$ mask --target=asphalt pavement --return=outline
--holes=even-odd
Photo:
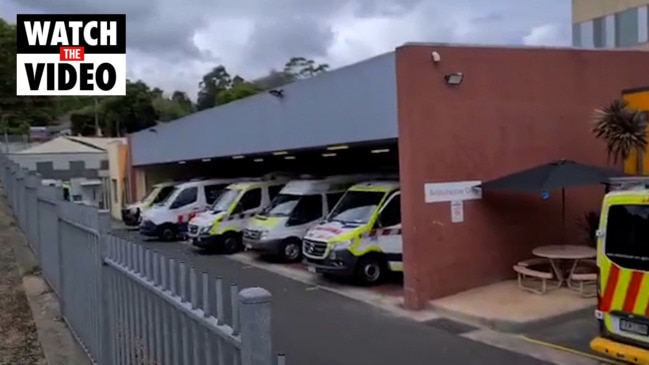
[[[137,232],[120,230],[116,233],[170,258],[178,259],[192,265],[200,271],[206,271],[216,276],[221,276],[227,282],[237,282],[241,287],[262,286],[273,294],[272,324],[274,345],[277,351],[287,354],[287,363],[298,365],[370,365],[383,364],[416,365],[446,364],[478,365],[487,364],[548,365],[548,363],[517,353],[494,347],[462,337],[449,331],[391,315],[379,309],[328,291],[320,290],[271,272],[248,266],[219,255],[205,255],[194,252],[191,248],[180,243],[146,242]]]

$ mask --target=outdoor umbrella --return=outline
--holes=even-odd
[[[623,176],[621,172],[604,167],[581,164],[573,161],[565,160],[560,160],[528,169],[485,182],[479,186],[485,191],[541,192],[545,193],[554,190],[561,189],[562,209],[561,215],[562,219],[562,235],[561,239],[563,244],[565,227],[565,188],[577,186],[581,186],[607,183],[610,178],[614,177]]]

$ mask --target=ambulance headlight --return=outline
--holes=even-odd
[[[337,242],[332,245],[333,251],[339,251],[347,249],[351,246],[352,242],[351,240],[349,240],[345,241]]]
[[[264,230],[260,231],[260,239],[264,239],[268,237],[269,233],[269,231],[267,230]]]
[[[211,227],[209,226],[204,226],[199,229],[199,233],[202,234],[208,233]]]

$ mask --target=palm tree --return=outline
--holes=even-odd
[[[628,159],[632,151],[636,151],[638,156],[637,161],[637,174],[643,175],[643,156],[647,146],[647,112],[643,111],[639,111],[629,107],[628,102],[617,99],[594,111],[593,126],[592,130],[596,138],[603,140],[607,146],[608,159],[614,163]]]

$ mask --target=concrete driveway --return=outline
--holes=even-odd
[[[287,354],[287,361],[292,364],[327,365],[361,365],[388,364],[411,365],[449,364],[496,364],[539,365],[548,363],[517,353],[491,346],[458,336],[457,326],[432,326],[393,316],[381,310],[357,301],[295,281],[285,277],[219,256],[207,256],[196,253],[185,245],[178,243],[145,242],[134,232],[119,231],[117,233],[171,258],[177,258],[194,266],[198,269],[223,277],[226,282],[238,282],[240,287],[261,286],[273,293],[273,336],[276,349]]]

